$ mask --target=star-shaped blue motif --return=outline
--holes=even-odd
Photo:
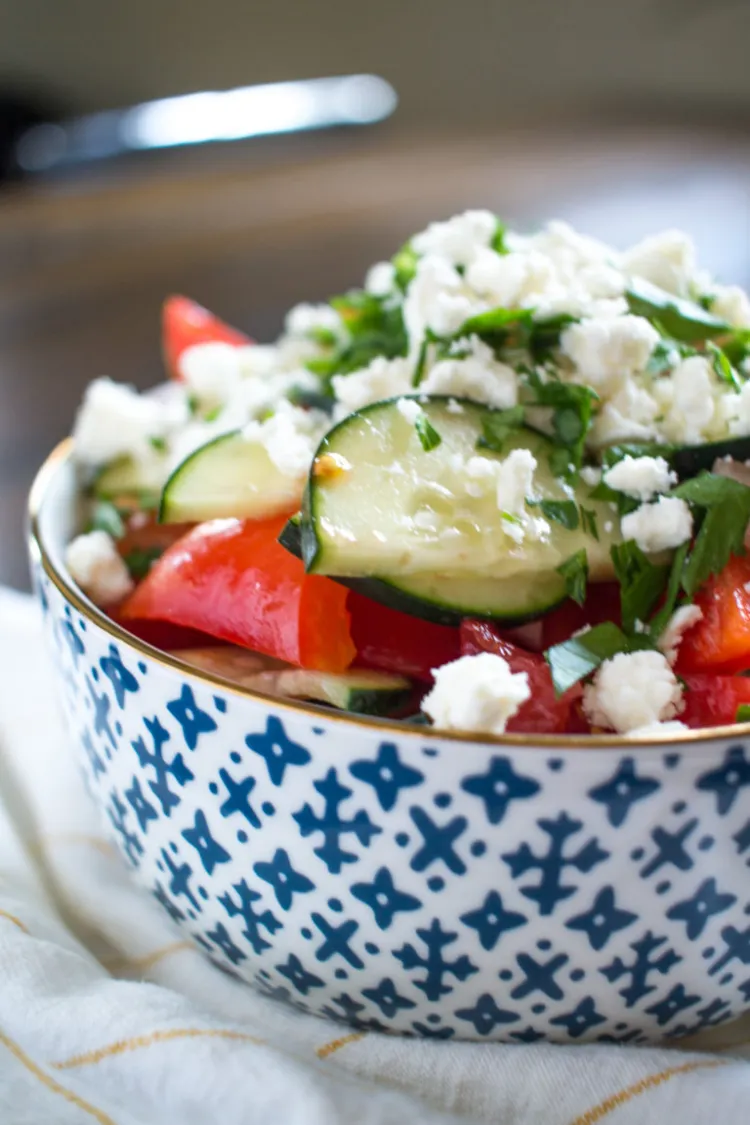
[[[637,921],[638,915],[617,907],[613,886],[605,886],[596,896],[590,909],[584,913],[573,916],[565,923],[568,929],[583,931],[587,935],[592,949],[598,951],[605,947],[612,935]]]
[[[681,983],[673,987],[668,995],[658,1002],[645,1009],[647,1013],[654,1015],[659,1026],[663,1026],[671,1020],[678,1013],[700,1002],[701,998],[699,995],[689,995]]]
[[[499,892],[492,890],[486,897],[481,907],[460,916],[460,920],[467,926],[477,931],[480,943],[485,950],[492,950],[503,933],[523,925],[527,920],[526,916],[516,912],[505,910]]]
[[[212,874],[216,866],[228,862],[231,858],[230,853],[214,839],[210,831],[205,813],[200,809],[196,811],[193,827],[182,830],[181,835],[197,852],[206,873]]]
[[[737,853],[741,854],[750,849],[750,818],[741,829],[733,836],[733,840],[737,843]]]
[[[384,741],[380,745],[376,760],[362,760],[354,762],[350,767],[350,774],[374,788],[381,807],[388,812],[395,806],[400,790],[420,785],[425,776],[419,771],[403,764],[399,757],[396,744]]]
[[[391,1019],[396,1015],[398,1011],[411,1009],[417,1006],[414,1002],[399,994],[391,978],[385,977],[376,988],[362,989],[362,995],[377,1005],[386,1018]]]
[[[109,655],[100,659],[99,664],[103,673],[111,682],[119,708],[124,710],[126,694],[138,692],[139,686],[136,678],[125,665],[118,649],[114,644],[109,644]]]
[[[677,903],[666,912],[668,918],[685,922],[688,939],[694,940],[700,936],[711,917],[728,909],[737,901],[737,896],[730,893],[722,893],[717,888],[717,881],[713,878],[708,878],[699,886],[692,898]]]
[[[249,749],[258,754],[265,760],[270,780],[274,786],[281,786],[287,766],[302,766],[311,760],[310,754],[304,747],[288,738],[284,726],[276,716],[270,716],[267,721],[265,733],[255,733],[246,735],[245,742]]]
[[[718,813],[723,816],[732,809],[741,788],[750,786],[750,761],[747,760],[743,746],[739,745],[729,748],[722,766],[700,776],[695,786],[700,790],[714,792],[716,797]]]
[[[589,996],[583,999],[574,1010],[551,1019],[550,1024],[566,1028],[570,1037],[576,1040],[592,1029],[605,1021],[605,1017],[597,1011],[593,998]]]
[[[233,964],[237,964],[241,961],[247,959],[247,955],[233,942],[229,933],[223,923],[219,922],[214,930],[206,931],[206,938],[218,946],[227,958]]]
[[[255,864],[253,869],[258,876],[272,887],[278,903],[284,910],[288,910],[292,904],[294,895],[298,893],[307,893],[314,890],[314,883],[304,875],[293,868],[286,850],[282,849],[277,849],[270,862],[259,862]]]
[[[276,970],[283,976],[288,979],[296,990],[306,997],[312,988],[318,988],[324,986],[324,981],[312,973],[306,970],[296,955],[291,953],[286,963],[275,966]]]
[[[487,773],[466,777],[461,784],[462,789],[483,801],[487,818],[490,824],[496,825],[502,821],[509,805],[513,800],[528,799],[535,795],[540,789],[540,784],[533,779],[516,773],[508,757],[492,756]]]
[[[137,817],[140,829],[145,834],[148,830],[148,821],[158,820],[158,813],[154,807],[143,794],[139,779],[133,775],[131,787],[124,790],[124,795]]]
[[[485,993],[478,998],[474,1008],[457,1010],[455,1014],[458,1018],[472,1024],[477,1034],[485,1036],[491,1033],[496,1026],[516,1022],[520,1019],[520,1015],[499,1008],[495,1001],[489,993]]]
[[[463,834],[468,826],[468,820],[462,816],[455,817],[443,825],[439,825],[424,809],[414,806],[409,809],[412,820],[422,837],[423,843],[413,856],[410,863],[411,868],[418,872],[424,871],[435,862],[442,861],[453,874],[462,874],[467,870],[464,861],[454,849],[453,845]]]
[[[211,715],[199,708],[195,700],[193,692],[188,684],[184,684],[179,698],[168,703],[167,709],[181,726],[186,744],[191,750],[195,749],[201,734],[211,732],[217,729],[217,724]]]
[[[373,912],[376,924],[382,930],[388,929],[397,913],[416,910],[421,906],[421,900],[396,888],[391,873],[387,867],[380,867],[371,883],[357,883],[352,885],[351,890],[352,895],[366,904]]]
[[[590,790],[588,794],[593,800],[605,806],[609,823],[618,828],[626,819],[633,805],[649,797],[660,788],[660,782],[652,778],[637,776],[633,758],[627,756],[620,763],[616,771],[609,781]]]

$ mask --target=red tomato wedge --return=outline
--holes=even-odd
[[[308,669],[333,672],[345,671],[356,656],[346,604],[348,590],[324,577],[305,574],[302,562],[279,545],[276,539],[287,517],[278,517],[264,521],[225,519],[201,523],[167,550],[121,608],[120,621],[159,620],[205,632],[214,636]]]
[[[677,717],[689,727],[696,729],[735,723],[738,707],[743,704],[750,704],[750,678],[741,676],[706,674],[695,673],[683,676],[686,687],[685,696],[685,710]]]
[[[460,656],[460,637],[458,629],[436,624],[407,615],[378,603],[352,591],[349,596],[348,607],[351,614],[351,627],[352,637],[357,649],[357,664],[362,667],[404,675],[430,683],[432,669],[456,659]]]
[[[572,717],[571,708],[582,692],[580,685],[576,685],[558,699],[555,694],[549,668],[541,654],[528,652],[509,642],[489,623],[476,620],[466,620],[461,624],[461,655],[474,655],[481,652],[490,652],[502,656],[509,664],[513,673],[524,672],[528,674],[531,697],[508,723],[508,732],[559,733],[565,732]]]
[[[162,312],[162,345],[165,364],[170,378],[180,381],[179,358],[186,349],[197,344],[220,342],[241,346],[252,342],[248,336],[222,321],[196,302],[184,296],[174,295],[165,300]]]
[[[703,618],[685,634],[679,649],[676,667],[680,673],[708,670],[719,672],[737,672],[750,668],[750,556],[732,557],[721,573],[711,578],[696,595],[695,603],[703,611]]]

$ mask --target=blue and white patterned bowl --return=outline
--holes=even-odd
[[[102,810],[109,833],[137,879],[215,962],[265,991],[303,1009],[354,1025],[439,1038],[635,1042],[685,1034],[750,1010],[750,725],[652,743],[522,736],[467,740],[272,700],[188,668],[128,636],[83,598],[64,571],[61,552],[77,518],[75,475],[65,446],[43,468],[32,494],[32,566],[63,693],[64,708],[92,795]]]

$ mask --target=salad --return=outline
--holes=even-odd
[[[185,297],[169,297],[162,312],[166,383],[143,394],[102,377],[90,384],[76,422],[74,454],[86,499],[87,527],[66,550],[69,573],[87,595],[133,634],[197,666],[261,691],[463,732],[668,734],[750,720],[750,558],[744,551],[750,515],[750,299],[737,287],[720,285],[697,266],[692,241],[680,231],[664,231],[622,253],[555,221],[533,234],[515,233],[487,211],[470,211],[431,225],[366,274],[364,285],[322,305],[298,304],[274,345],[258,344]]]

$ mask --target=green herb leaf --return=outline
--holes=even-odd
[[[424,412],[420,412],[414,423],[415,429],[423,449],[426,452],[430,452],[436,448],[441,444],[442,440],[441,436],[431,423],[427,416]]]
[[[186,399],[188,411],[191,416],[195,416],[199,412],[200,406],[200,401],[197,395],[193,393],[189,393]]]
[[[633,633],[636,627],[636,621],[645,622],[648,618],[668,582],[669,567],[653,565],[633,540],[629,540],[619,545],[613,545],[610,552],[616,576],[620,585],[622,624],[626,633]]]
[[[650,633],[654,642],[658,639],[666,627],[676,606],[681,587],[683,570],[689,547],[689,543],[684,543],[676,551],[670,569],[666,592],[662,606],[650,621]]]
[[[579,525],[579,508],[574,500],[550,500],[544,499],[539,501],[528,502],[539,508],[543,515],[549,520],[559,524],[568,530],[576,530]]]
[[[708,472],[704,472],[680,485],[669,494],[685,500],[696,507],[705,509],[697,537],[687,558],[682,574],[682,587],[690,598],[710,576],[722,570],[732,554],[744,554],[744,533],[750,520],[750,488],[732,479]]]
[[[441,344],[445,347],[451,342],[439,336],[427,327],[418,355],[417,362],[412,379],[412,386],[419,386],[424,376],[430,345]]]
[[[404,292],[415,275],[417,269],[418,255],[413,249],[409,241],[392,257],[392,262],[395,272],[395,283]]]
[[[544,654],[551,671],[554,688],[557,695],[561,695],[576,683],[590,675],[606,660],[620,652],[629,652],[649,646],[649,642],[639,637],[627,637],[618,626],[611,622],[605,622],[548,649]]]
[[[585,508],[581,505],[580,510],[580,520],[583,531],[597,541],[599,541],[599,536],[596,512]]]
[[[482,413],[482,435],[477,442],[477,448],[488,449],[501,454],[509,436],[523,426],[525,413],[523,407],[519,405],[503,411],[486,411]]]
[[[531,324],[533,316],[533,310],[527,309],[522,310],[499,307],[476,315],[466,320],[455,335],[456,340],[471,335],[487,336],[495,339],[499,336],[504,340],[520,328]]]
[[[626,293],[630,312],[659,323],[661,330],[674,340],[686,343],[694,343],[732,332],[731,326],[694,302],[679,298],[642,279],[634,279]]]
[[[656,377],[672,369],[680,361],[681,355],[674,341],[663,339],[656,344],[646,365],[645,371],[652,376]]]
[[[164,548],[155,546],[148,548],[135,548],[124,556],[124,560],[132,577],[136,581],[141,581],[149,572],[152,565],[163,553]]]
[[[711,355],[713,369],[719,379],[732,388],[736,393],[742,389],[743,382],[739,375],[734,369],[725,351],[710,340],[706,345],[707,352]]]
[[[216,405],[205,412],[203,421],[208,422],[213,422],[218,418],[222,411],[222,405]]]
[[[567,596],[582,606],[585,600],[588,577],[588,561],[585,549],[581,549],[566,560],[555,570],[565,579]]]
[[[168,447],[166,439],[162,436],[150,436],[148,440],[152,448],[156,451],[160,453],[166,452]]]
[[[331,355],[315,358],[307,363],[307,369],[321,378],[325,392],[333,375],[344,375],[365,367],[376,357],[392,358],[408,354],[408,343],[400,304],[395,306],[362,290],[353,290],[346,294],[332,299],[329,304],[340,314],[347,330],[347,337]]]
[[[577,322],[578,318],[569,314],[562,313],[554,316],[532,320],[528,326],[528,335],[527,346],[535,363],[542,363],[549,359],[555,349],[559,347],[562,333],[570,325]]]
[[[742,723],[750,722],[750,704],[740,704],[737,708],[735,718],[735,722]]]
[[[299,386],[292,386],[287,393],[287,399],[294,405],[304,409],[314,409],[331,415],[336,401],[331,394],[326,394],[323,390],[313,390]]]
[[[597,394],[589,387],[564,383],[556,379],[543,382],[536,370],[526,373],[526,384],[533,396],[533,405],[552,408],[552,427],[554,441],[564,449],[565,466],[573,465],[573,473],[579,469],[583,461],[585,439],[591,424],[594,402],[599,400]],[[557,473],[557,468],[562,466],[562,456],[557,456],[554,474],[566,477],[572,475],[569,468]]]
[[[505,242],[507,231],[507,226],[498,219],[495,231],[490,243],[490,248],[497,253],[503,255],[508,254],[508,249]]]
[[[121,514],[115,505],[109,501],[100,500],[94,505],[88,527],[88,531],[97,530],[104,531],[115,539],[121,538],[125,533],[125,526]]]
[[[616,506],[618,514],[621,517],[637,509],[640,505],[640,500],[629,496],[626,494],[613,489],[602,479],[591,491],[589,495],[591,499],[612,504]]]

